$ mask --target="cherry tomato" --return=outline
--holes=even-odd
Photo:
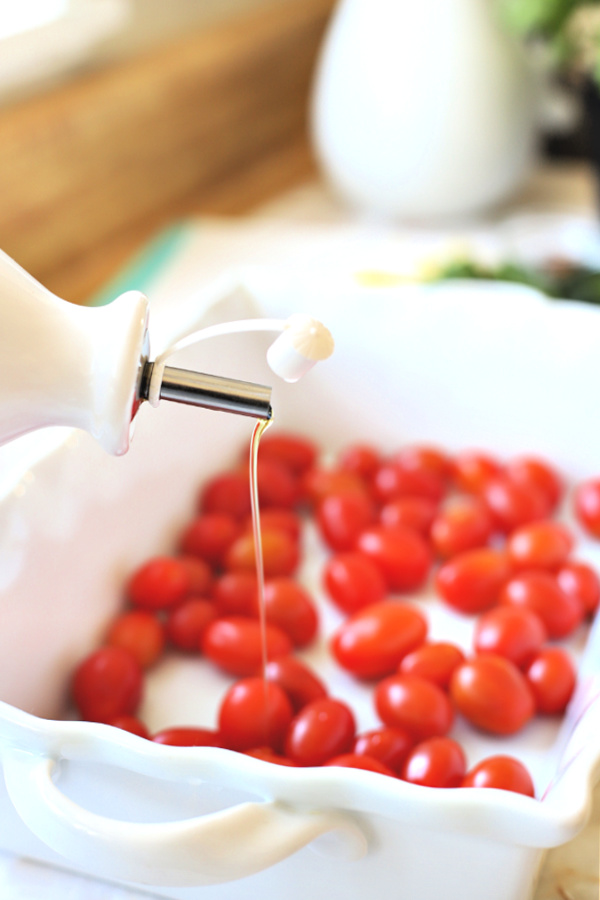
[[[330,647],[335,658],[342,667],[358,677],[368,679],[379,678],[395,671],[404,656],[424,641],[427,631],[427,621],[418,609],[405,603],[394,601],[385,601],[364,608],[345,621],[332,636]]]
[[[443,482],[447,482],[451,479],[453,471],[453,463],[449,456],[440,448],[428,445],[404,446],[394,457],[394,461],[406,472],[429,472],[440,478]]]
[[[515,665],[503,657],[491,655],[482,655],[464,663],[455,670],[450,683],[450,694],[458,710],[474,725],[484,731],[502,735],[513,734],[520,730],[531,718],[536,710],[533,694],[525,678]]]
[[[289,578],[277,578],[266,581],[264,588],[264,601],[267,622],[278,627],[287,634],[295,647],[303,647],[312,642],[316,635],[318,628],[318,617],[313,599],[303,586]],[[255,611],[259,616],[258,601],[257,597]]]
[[[196,727],[172,727],[159,731],[151,737],[153,742],[171,746],[183,746],[187,747],[194,746],[223,747],[219,733],[213,730]]]
[[[565,564],[558,572],[556,576],[557,582],[561,590],[566,594],[576,599],[582,606],[586,614],[592,614],[597,610],[600,600],[600,580],[594,569],[586,563],[573,560]]]
[[[302,523],[299,515],[290,509],[285,509],[273,507],[270,508],[260,509],[260,521],[261,529],[270,531],[273,530],[286,532],[296,541],[300,540],[302,529]],[[249,516],[244,523],[244,531],[248,533],[252,532],[253,525],[251,516]]]
[[[289,727],[285,742],[285,755],[303,766],[319,766],[336,756],[350,752],[354,741],[356,727],[353,713],[347,705],[341,701],[330,698],[323,698],[307,704],[293,719]]]
[[[290,759],[275,752],[269,747],[259,747],[244,751],[245,755],[275,764],[291,767],[297,767],[297,763]]]
[[[122,614],[113,621],[107,636],[107,644],[116,647],[120,647],[130,652],[142,668],[147,668],[153,665],[162,654],[165,642],[165,631],[162,624],[155,615],[144,610],[133,610]]]
[[[316,519],[321,535],[328,546],[335,551],[348,551],[353,549],[360,534],[374,521],[375,515],[373,505],[366,493],[362,495],[355,491],[341,494],[330,494],[321,501],[317,508]]]
[[[438,503],[444,495],[446,487],[442,478],[434,472],[423,469],[407,470],[395,461],[387,461],[382,464],[373,476],[372,487],[375,498],[379,503],[384,503],[402,496],[415,496],[424,497]]]
[[[439,512],[431,525],[430,534],[432,546],[438,555],[445,559],[469,550],[485,546],[490,538],[493,530],[492,519],[485,504],[476,497],[465,496],[452,498]]]
[[[299,563],[300,553],[297,542],[286,532],[273,530],[261,529],[264,575],[268,577],[289,576],[294,573]],[[254,571],[256,567],[255,548],[253,534],[243,534],[234,541],[227,552],[225,559],[225,567],[231,571]]]
[[[247,471],[233,471],[217,475],[207,482],[201,491],[199,501],[199,508],[201,513],[225,513],[238,520],[243,519],[251,512],[251,506],[248,475]]]
[[[126,589],[132,604],[135,606],[153,610],[171,607],[183,601],[190,591],[191,581],[188,571],[180,559],[169,557],[154,557],[138,568],[131,577]]]
[[[397,674],[384,679],[376,686],[374,697],[376,711],[383,723],[389,727],[401,728],[405,730],[417,741],[447,734],[453,723],[454,715],[451,703],[444,691],[431,682],[414,675],[403,675]]]
[[[536,613],[543,622],[550,638],[562,638],[572,633],[580,625],[584,614],[583,607],[577,599],[564,593],[560,588],[555,578],[550,573],[533,571],[516,576],[506,583],[500,594],[500,604],[518,607],[524,607]]]
[[[300,498],[301,486],[299,477],[292,472],[288,466],[274,458],[264,457],[260,452],[257,464],[257,479],[259,500],[261,507],[269,508],[291,509],[297,504]],[[245,478],[249,477],[248,469],[244,469]]]
[[[505,475],[500,475],[487,482],[483,488],[481,495],[492,515],[495,526],[503,532],[508,533],[521,526],[547,517],[549,513],[549,505],[545,495],[534,484],[520,483],[514,482]]]
[[[544,494],[548,504],[548,511],[553,512],[561,501],[564,490],[563,481],[559,473],[549,462],[538,457],[524,456],[509,461],[505,467],[506,474],[510,480],[518,484],[531,485]]]
[[[258,621],[241,617],[230,616],[218,619],[209,624],[205,630],[201,642],[201,650],[212,662],[225,671],[236,676],[256,676],[262,669],[262,629]],[[268,660],[287,655],[292,651],[292,644],[287,634],[275,626],[267,624],[265,629],[266,647],[266,655]],[[258,745],[261,741],[255,741],[253,745]]]
[[[340,470],[349,472],[357,476],[366,482],[370,481],[377,470],[381,462],[380,454],[373,446],[366,444],[354,444],[345,448],[340,454],[337,463],[337,465]]]
[[[217,579],[213,588],[213,595],[218,613],[220,617],[235,615],[254,617],[258,595],[258,579],[255,571],[245,570],[227,572]]]
[[[173,645],[184,651],[193,652],[199,651],[202,638],[208,625],[217,618],[217,612],[215,604],[206,599],[199,597],[190,597],[169,613],[165,626],[167,636]]]
[[[469,770],[462,781],[462,787],[471,787],[501,789],[520,793],[531,797],[535,796],[533,781],[526,767],[519,761],[512,757],[504,755],[497,755],[482,760]]]
[[[271,661],[267,664],[265,674],[267,679],[279,685],[286,693],[292,705],[294,712],[297,712],[309,703],[327,696],[327,690],[324,684],[308,666],[293,656],[286,656]]]
[[[576,488],[574,494],[574,510],[577,520],[588,534],[596,538],[600,537],[600,478],[595,478],[581,482]]]
[[[280,432],[282,433],[267,433],[261,439],[259,456],[263,459],[272,459],[287,466],[294,473],[299,475],[307,471],[314,466],[317,456],[317,449],[314,443],[306,437],[295,434]]]
[[[411,783],[429,787],[450,788],[459,787],[464,777],[466,769],[466,758],[461,746],[456,741],[446,737],[433,737],[418,744],[411,750],[404,764],[401,776],[404,780]]]
[[[289,699],[285,693],[277,684],[255,677],[244,679],[235,683],[227,692],[221,703],[218,716],[219,733],[224,745],[229,749],[244,751],[261,746],[268,746],[277,752],[281,751],[286,733],[292,720],[293,712]]]
[[[365,770],[374,772],[392,777],[397,777],[395,772],[378,759],[367,756],[350,753],[346,753],[337,756],[325,762],[324,766],[334,766]]]
[[[131,653],[120,647],[107,646],[93,652],[78,665],[73,675],[72,688],[73,699],[83,719],[108,723],[118,716],[134,714],[141,700],[143,685],[142,669]]]
[[[356,552],[336,555],[331,557],[325,567],[323,576],[325,587],[329,596],[340,610],[351,614],[363,608],[383,600],[387,592],[387,586],[383,575],[377,565],[361,553]]]
[[[540,650],[527,669],[526,677],[535,698],[536,708],[539,713],[550,714],[558,714],[563,713],[574,691],[576,680],[576,672],[572,659],[566,651],[558,647],[547,647]]]
[[[212,569],[206,560],[193,556],[180,556],[179,559],[184,566],[188,574],[190,583],[190,594],[197,596],[209,596],[212,590],[213,578]]]
[[[477,654],[491,653],[508,659],[520,668],[528,664],[541,649],[547,638],[547,631],[540,617],[530,610],[523,607],[502,606],[491,610],[483,614],[476,623],[474,631],[474,649]]]
[[[414,744],[414,739],[405,729],[384,727],[359,734],[356,738],[352,751],[354,755],[366,756],[378,760],[392,770],[396,775],[400,774],[405,759]]]
[[[479,613],[497,604],[502,587],[510,577],[511,569],[507,554],[503,551],[490,548],[479,548],[460,554],[443,564],[438,570],[435,580],[436,588],[443,600],[458,611],[469,614]]]
[[[410,497],[400,497],[390,501],[383,506],[379,515],[379,520],[381,524],[387,527],[401,526],[410,528],[427,538],[429,537],[430,529],[438,510],[438,503],[423,497]]]
[[[107,723],[113,726],[146,739],[150,738],[149,732],[144,723],[139,719],[130,715],[120,715],[112,719]]]
[[[362,496],[365,492],[365,486],[363,480],[357,475],[351,472],[339,469],[326,469],[317,467],[306,472],[302,481],[302,494],[310,504],[317,505],[328,495],[341,493],[356,492]]]
[[[410,529],[399,526],[387,528],[376,524],[362,532],[357,541],[357,549],[363,553],[379,567],[390,590],[399,592],[417,590],[426,581],[431,563],[431,553],[427,544],[421,536]]]
[[[183,553],[199,557],[212,565],[217,566],[221,565],[230,546],[239,535],[241,530],[238,520],[228,513],[211,513],[196,517],[183,532],[180,543],[180,547]]]
[[[453,672],[458,665],[465,661],[465,656],[461,649],[452,643],[441,642],[425,643],[408,654],[402,660],[398,670],[400,674],[414,675],[432,682],[442,689],[447,690]]]
[[[533,569],[555,570],[565,563],[574,545],[574,540],[568,528],[561,523],[549,520],[542,520],[521,527],[515,530],[510,536],[507,543],[507,550],[514,569],[523,571]]]
[[[453,477],[456,487],[463,492],[474,494],[480,494],[488,482],[500,474],[502,470],[501,464],[493,457],[485,452],[477,450],[468,450],[455,455],[453,462]]]

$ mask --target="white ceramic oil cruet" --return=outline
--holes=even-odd
[[[104,307],[84,307],[66,302],[49,291],[0,250],[0,445],[44,426],[64,425],[89,431],[108,452],[119,455],[128,451],[132,420],[144,399],[155,407],[161,398],[266,419],[271,418],[271,389],[267,386],[165,366],[166,353],[156,360],[149,359],[148,299],[138,291],[126,292]],[[283,320],[254,319],[214,326],[180,340],[170,351],[212,335],[247,330],[274,331],[279,334],[266,355],[272,370],[286,381],[294,381],[333,351],[333,341],[327,329],[317,320],[302,315]]]

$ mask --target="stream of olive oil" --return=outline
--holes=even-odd
[[[253,431],[250,446],[250,489],[251,509],[258,592],[258,604],[261,635],[261,670],[265,691],[265,709],[266,707],[266,673],[267,657],[266,634],[266,614],[264,594],[264,566],[258,490],[258,482],[257,469],[260,440],[263,434],[273,421],[272,417],[267,420],[258,420]]]

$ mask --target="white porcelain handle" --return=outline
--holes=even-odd
[[[11,748],[3,757],[4,773],[8,793],[17,811],[30,830],[52,849],[76,865],[110,878],[150,885],[175,886],[195,886],[229,882],[254,874],[284,859],[326,832],[339,831],[343,840],[340,846],[346,859],[358,859],[366,852],[366,843],[362,833],[349,816],[334,811],[300,812],[273,801],[243,803],[225,810],[190,819],[163,823],[133,823],[107,818],[85,810],[63,794],[52,780],[56,760]]]

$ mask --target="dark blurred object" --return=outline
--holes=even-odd
[[[468,259],[456,259],[441,267],[433,280],[439,281],[451,279],[467,279],[501,281],[528,286],[537,289],[551,298],[578,301],[600,305],[600,272],[562,259],[549,259],[543,269],[535,269],[511,262],[504,262],[496,267],[489,267]]]

